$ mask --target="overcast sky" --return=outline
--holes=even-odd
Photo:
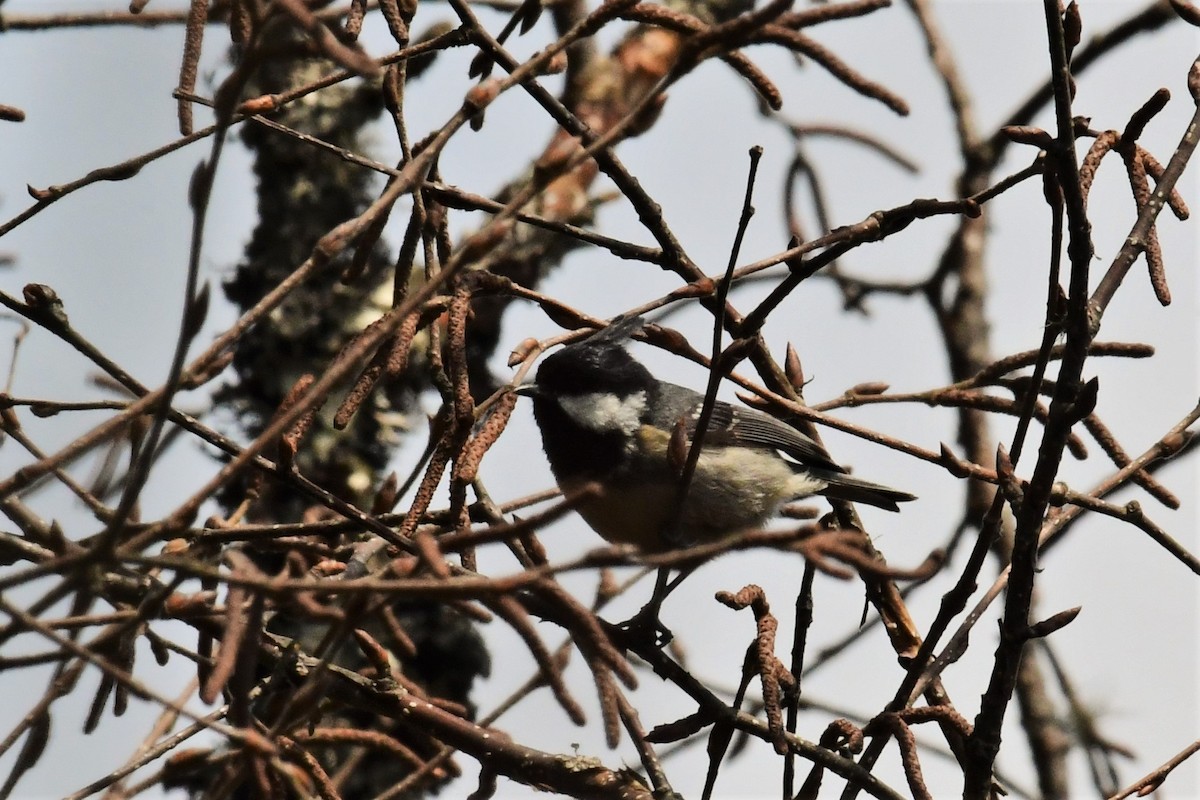
[[[1038,600],[1042,616],[1081,604],[1081,617],[1052,639],[1085,700],[1102,713],[1101,730],[1137,753],[1121,775],[1129,783],[1197,738],[1198,607],[1195,577],[1129,527],[1094,519],[1044,560]],[[177,328],[191,219],[185,195],[191,170],[208,151],[203,144],[148,166],[134,181],[90,185],[0,239],[0,252],[14,260],[0,275],[0,289],[17,296],[26,282],[48,283],[62,296],[73,324],[142,381],[156,386],[166,374],[173,342],[157,333]],[[0,221],[30,204],[25,188],[66,182],[174,139],[180,30],[97,30],[0,34],[0,102],[25,109],[26,122],[0,124]],[[822,166],[836,226],[918,197],[951,198],[955,163],[953,129],[910,15],[902,5],[865,18],[822,28],[816,37],[847,61],[908,99],[914,112],[904,120],[839,86],[811,64],[799,69],[782,53],[759,47],[751,55],[782,87],[788,120],[856,125],[897,144],[921,164],[918,175],[905,174],[862,148],[826,141],[811,146]],[[733,236],[751,145],[765,147],[754,220],[740,261],[747,263],[785,248],[786,234],[778,200],[792,149],[778,127],[758,116],[752,92],[726,66],[710,62],[671,91],[663,116],[650,135],[622,144],[618,153],[655,200],[687,250],[710,274],[723,268]],[[1160,309],[1139,262],[1106,318],[1101,339],[1150,342],[1158,353],[1151,361],[1090,363],[1102,383],[1100,411],[1132,452],[1141,452],[1189,410],[1197,398],[1197,294],[1195,225],[1167,217],[1160,228],[1175,303]],[[928,314],[915,300],[872,299],[869,317],[842,315],[831,283],[813,280],[792,296],[766,329],[775,352],[794,342],[809,374],[808,401],[825,400],[864,380],[883,380],[899,391],[946,383],[944,357]],[[936,4],[987,132],[1005,118],[1047,71],[1039,3],[949,0]],[[770,554],[721,559],[689,579],[664,612],[700,676],[731,683],[751,629],[748,618],[713,604],[712,591],[763,583],[786,631],[801,564]],[[1165,162],[1192,113],[1184,79],[1200,43],[1182,24],[1140,39],[1080,80],[1075,109],[1099,128],[1122,128],[1129,114],[1164,84],[1175,96],[1142,141]],[[1033,348],[1040,341],[1047,221],[1037,185],[1031,184],[989,206],[994,351],[997,355]],[[835,457],[875,479],[922,495],[899,516],[867,511],[867,525],[892,564],[913,566],[948,537],[962,488],[939,470],[833,432],[826,441]],[[79,733],[86,707],[56,715],[52,752],[23,784],[19,796],[58,796],[102,775],[130,754],[155,711],[136,701],[129,714],[86,739]],[[521,152],[536,153],[551,132],[547,123],[530,133],[528,97],[515,93],[490,109],[482,132],[456,138],[440,162],[447,181],[479,193],[493,192],[508,180]],[[675,287],[676,279],[652,267],[585,250],[573,254],[543,289],[594,315],[610,316]],[[253,223],[254,199],[248,159],[235,146],[222,161],[204,251],[205,277],[218,283],[236,261]],[[902,675],[879,632],[866,636],[849,661],[864,668],[814,673],[805,693],[869,717],[888,701]],[[12,393],[63,399],[89,395],[86,364],[49,335],[33,334],[20,346]],[[500,726],[529,745],[561,752],[568,741],[614,765],[637,763],[631,748],[606,754],[593,706],[589,728],[571,729],[548,698],[538,695],[504,718]],[[520,410],[480,473],[495,498],[515,497],[551,485],[527,410]],[[929,273],[951,221],[917,223],[882,245],[859,248],[846,262],[861,275],[914,278]],[[467,89],[465,51],[443,59],[409,94],[413,138],[444,122]],[[1106,167],[1092,201],[1098,271],[1108,265],[1132,223],[1131,203],[1116,161]],[[932,448],[955,439],[952,415],[923,408],[842,411],[844,416]],[[819,579],[812,653],[852,628],[862,608],[859,585]],[[964,714],[974,715],[993,652],[994,614],[980,623],[967,658],[946,674],[948,689]],[[215,464],[189,442],[145,494],[146,517],[171,509]],[[721,797],[777,797],[780,761],[761,746],[724,768]],[[1174,515],[1131,491],[1176,538],[1196,552],[1196,466],[1191,461],[1165,468],[1161,479],[1186,501]],[[476,697],[495,700],[526,680],[535,668],[509,629],[492,625],[497,666]],[[1,737],[44,689],[46,673],[31,669],[2,675]],[[688,704],[647,674],[635,699],[647,728],[690,712]],[[554,559],[565,559],[600,543],[579,519],[569,517],[544,535]],[[506,344],[558,330],[535,308],[516,305],[506,325]],[[58,447],[97,419],[83,415],[29,425],[44,448]],[[600,212],[599,227],[608,235],[648,241],[631,209],[616,201]],[[1085,1],[1085,39],[1138,7],[1135,3]],[[637,351],[661,376],[701,386],[704,373],[642,346]],[[86,536],[95,524],[59,496],[46,495],[34,505]],[[8,0],[4,14],[124,6],[120,3]],[[1063,478],[1080,490],[1107,472],[1101,456],[1065,466]],[[1187,764],[1166,785],[1168,797],[1200,796],[1200,768]],[[955,791],[957,770],[928,758],[925,772],[938,797]],[[697,342],[707,342],[708,318],[694,308],[670,320]],[[928,590],[913,597],[912,610],[922,628],[935,614],[941,591]],[[180,661],[153,673],[154,684],[178,692],[189,674]],[[685,795],[697,795],[704,770],[668,768]],[[223,32],[213,29],[205,59],[208,70],[221,70]],[[415,29],[451,15],[443,4],[422,3]],[[26,458],[9,443],[0,449],[0,474],[9,475]],[[1036,785],[1019,757],[1001,758],[1021,787]],[[546,20],[513,47],[522,54],[545,42]],[[369,53],[387,53],[389,38],[376,25],[366,32]],[[1029,148],[1013,148],[999,176],[1028,164]],[[902,787],[893,748],[879,770],[884,779]],[[213,333],[232,321],[234,312],[219,305],[209,317]],[[584,599],[590,598],[592,578],[580,575],[565,582]],[[737,291],[733,302],[746,309],[767,287]],[[504,782],[500,797],[533,797],[533,791]],[[380,161],[395,158],[387,131],[380,128]],[[590,682],[577,663],[570,673],[582,698]],[[1074,759],[1074,787],[1087,787],[1084,761]],[[825,717],[813,714],[802,731],[815,739]],[[482,568],[511,569],[511,563],[484,553]],[[1198,205],[1193,176],[1180,185],[1194,209]],[[405,450],[395,460],[402,475],[417,455]],[[458,234],[475,223],[464,217],[454,222]],[[179,401],[201,408],[202,396]]]

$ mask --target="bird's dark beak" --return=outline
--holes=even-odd
[[[514,393],[520,396],[534,397],[538,395],[539,392],[538,387],[535,383],[525,383],[514,388]]]

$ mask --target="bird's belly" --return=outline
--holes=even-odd
[[[644,551],[650,552],[719,539],[742,530],[762,526],[793,493],[787,490],[786,479],[792,475],[781,462],[780,467],[786,474],[766,476],[760,470],[738,470],[736,464],[716,463],[705,454],[701,459],[678,517],[678,524],[671,530],[679,486],[678,482],[622,482],[605,484],[601,493],[583,501],[577,509],[586,522],[607,541],[617,544],[631,544]]]
[[[654,551],[668,549],[662,539],[661,532],[668,522],[675,496],[675,488],[664,484],[642,484],[632,485],[607,485],[597,494],[583,501],[576,509],[592,529],[613,544],[630,544],[644,551]]]

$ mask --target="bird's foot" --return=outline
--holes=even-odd
[[[660,650],[673,640],[673,633],[662,622],[659,616],[661,603],[652,600],[626,621],[618,623],[615,627],[628,645],[647,645]]]

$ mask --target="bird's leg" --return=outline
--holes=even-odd
[[[658,571],[654,591],[649,601],[629,619],[617,626],[624,636],[640,642],[649,642],[658,647],[663,647],[672,640],[674,634],[661,622],[660,613],[662,604],[670,590],[670,569],[662,566]]]
[[[670,576],[670,568],[662,567],[658,570],[654,591],[649,601],[632,617],[618,626],[625,634],[646,641],[651,641],[658,647],[662,647],[672,642],[673,634],[663,623],[660,618],[661,607],[668,595],[692,572],[694,568],[685,568],[672,580]]]

